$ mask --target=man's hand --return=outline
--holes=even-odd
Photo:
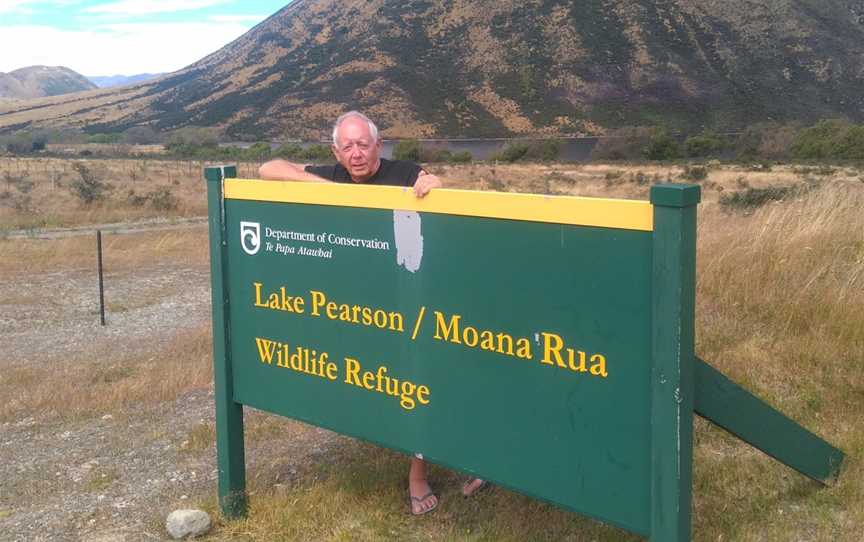
[[[415,183],[413,189],[416,197],[421,198],[430,192],[434,188],[439,188],[443,185],[441,180],[437,176],[421,171],[416,182]]]

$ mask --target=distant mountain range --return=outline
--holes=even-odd
[[[79,74],[65,67],[31,66],[0,74],[0,98],[26,99],[54,96],[97,88],[95,84]]]
[[[417,0],[295,0],[240,38],[189,67],[146,83],[0,106],[0,132],[44,126],[84,126],[89,132],[113,132],[144,124],[163,131],[186,126],[217,126],[232,138],[325,138],[334,117],[349,109],[361,109],[378,121],[387,137],[482,136],[596,134],[615,126],[664,124],[689,131],[710,127],[727,131],[765,120],[814,120],[833,116],[864,121],[864,0]]]
[[[153,74],[146,73],[127,76],[123,75],[103,76],[87,76],[87,79],[100,88],[105,88],[125,85],[147,81],[164,75],[163,73]]]

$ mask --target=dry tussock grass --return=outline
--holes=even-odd
[[[848,455],[837,486],[822,488],[702,421],[697,426],[696,469],[696,529],[732,540],[859,540],[864,516],[864,468],[860,459],[864,454],[864,437],[859,420],[864,419],[864,213],[864,188],[860,184],[833,182],[794,200],[766,205],[749,215],[729,214],[716,205],[703,206],[700,225],[697,301],[697,351],[702,357],[775,407],[841,449]]]
[[[19,229],[72,226],[133,221],[158,218],[165,219],[206,216],[206,189],[203,173],[206,162],[147,158],[127,159],[4,158],[0,158],[0,229]],[[83,165],[98,181],[110,187],[103,200],[85,204],[77,197],[71,187],[81,176],[72,167],[76,164]],[[169,194],[174,202],[168,207],[135,198],[145,197],[160,190]],[[253,163],[239,163],[238,176],[256,177],[258,164]]]
[[[17,365],[6,368],[0,378],[0,395],[5,399],[0,405],[0,421],[13,421],[27,416],[39,419],[52,418],[67,419],[135,411],[143,407],[174,401],[181,394],[194,390],[208,387],[212,381],[211,342],[209,327],[180,332],[160,345],[151,339],[115,347],[104,347],[85,354],[80,354],[50,366],[37,364]]]
[[[207,265],[209,261],[209,243],[206,228],[202,227],[187,230],[150,232],[120,235],[103,234],[103,264],[106,272],[119,273],[130,272],[158,260],[159,264]],[[66,271],[96,269],[96,245],[95,234],[64,238],[49,241],[29,239],[15,239],[0,241],[0,279],[9,279],[32,273],[36,270],[62,270]]]

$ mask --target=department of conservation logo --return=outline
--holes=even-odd
[[[254,255],[259,251],[261,246],[260,223],[254,222],[240,221],[240,240],[243,251],[250,255]]]

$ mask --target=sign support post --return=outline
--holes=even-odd
[[[229,518],[244,517],[247,508],[244,447],[243,408],[241,404],[234,401],[232,366],[229,331],[228,310],[226,235],[223,190],[223,179],[236,177],[236,169],[233,165],[219,168],[206,168],[205,173],[208,194],[211,277],[212,284],[211,293],[213,338],[214,377],[217,458],[218,468],[218,490],[220,506],[224,515]]]
[[[685,542],[691,539],[692,467],[695,343],[694,336],[695,298],[696,209],[700,199],[700,188],[695,185],[658,185],[651,188],[650,200],[654,208],[652,287],[651,452],[651,479],[650,540],[669,542]]]

